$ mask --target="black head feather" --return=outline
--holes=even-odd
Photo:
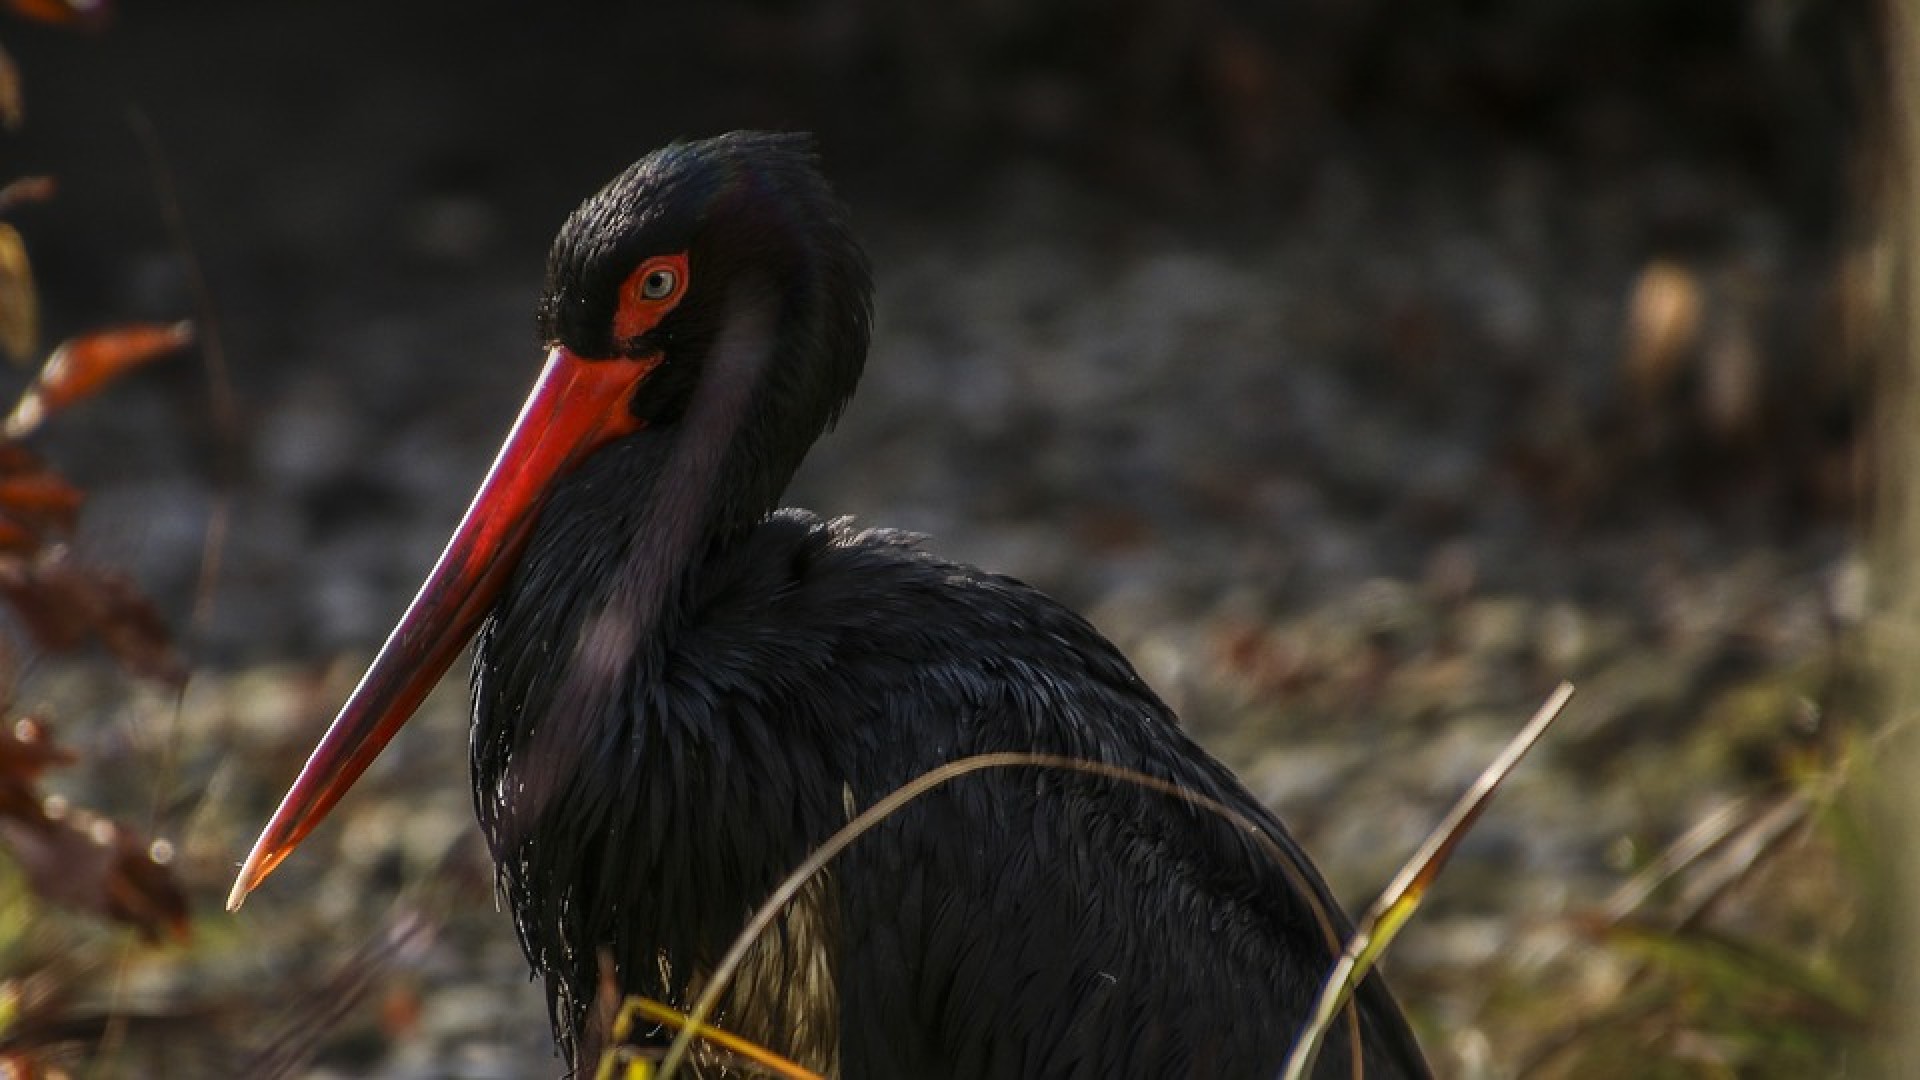
[[[682,310],[665,320],[645,345],[673,352],[698,343],[699,315],[712,312],[721,290],[747,273],[776,284],[787,293],[788,310],[814,308],[821,321],[805,328],[831,344],[836,355],[864,358],[870,319],[870,277],[866,261],[850,230],[847,213],[821,174],[811,138],[803,134],[738,132],[704,140],[670,144],[640,159],[579,206],[562,226],[549,255],[546,287],[536,315],[542,339],[590,358],[630,352],[640,343],[614,341],[612,325],[619,286],[640,262],[651,255],[687,251],[692,262],[690,291]]]

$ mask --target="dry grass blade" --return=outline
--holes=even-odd
[[[1538,1039],[1514,1065],[1518,1076],[1547,1071],[1578,1047],[1590,1046],[1652,1017],[1699,1026],[1701,1010],[1737,1008],[1740,1023],[1726,1028],[1774,1040],[1767,1048],[1775,1053],[1815,1029],[1856,1032],[1870,1025],[1871,1006],[1862,993],[1837,974],[1739,938],[1710,924],[1725,901],[1745,887],[1744,908],[1754,893],[1769,889],[1762,872],[1816,827],[1819,815],[1853,781],[1852,756],[1828,770],[1804,778],[1797,789],[1773,798],[1738,798],[1710,811],[1616,891],[1591,916],[1572,920],[1579,932],[1635,958],[1618,976],[1624,989],[1615,1003],[1586,1015],[1574,1015]],[[1902,723],[1895,722],[1873,736],[1868,745],[1877,753]],[[1860,849],[1863,861],[1882,858],[1879,846]]]
[[[1831,801],[1848,780],[1844,765],[1782,796],[1758,804],[1752,799],[1737,799],[1700,820],[1615,893],[1603,905],[1599,916],[1609,924],[1632,919],[1662,887],[1691,871],[1695,876],[1684,884],[1678,899],[1660,921],[1675,930],[1697,925],[1723,896],[1747,879],[1764,860],[1811,822],[1817,811]]]
[[[1676,906],[1677,926],[1682,929],[1697,925],[1729,891],[1749,878],[1766,857],[1794,836],[1811,821],[1816,802],[1809,792],[1803,790],[1784,797],[1757,815],[1735,834],[1698,877],[1687,885]]]
[[[196,1042],[215,1038],[222,1016],[216,1007],[191,1005],[109,1009],[80,1005],[58,997],[48,1001],[15,1002],[0,1040],[0,1078],[7,1080],[70,1080],[74,1077],[155,1075],[152,1071],[89,1071],[76,1068],[86,1048],[97,1046],[114,1035],[135,1038],[153,1045],[167,1045],[175,1052]],[[177,1070],[160,1075],[185,1075]],[[0,989],[16,991],[17,987],[9,985]],[[222,1069],[220,1075],[233,1075]]]
[[[1205,809],[1249,834],[1290,880],[1300,895],[1310,900],[1316,894],[1300,867],[1260,824],[1219,801],[1134,770],[1057,755],[1005,752],[972,756],[949,763],[915,778],[861,812],[825,841],[781,883],[754,914],[710,976],[706,988],[686,1015],[686,1024],[661,1060],[659,1080],[668,1080],[689,1053],[694,1031],[710,1017],[754,943],[811,878],[860,837],[914,800],[955,779],[983,770],[1018,767],[1059,769],[1095,775],[1149,789]],[[1315,909],[1315,918],[1330,949],[1339,949],[1340,942],[1327,912]]]
[[[433,919],[417,910],[398,910],[380,932],[363,941],[324,981],[314,986],[288,1009],[280,1030],[258,1046],[236,1074],[267,1080],[303,1074],[324,1037],[377,987],[382,976],[395,965],[412,962],[430,947],[439,928]]]
[[[1615,891],[1601,907],[1603,917],[1610,922],[1623,920],[1639,909],[1658,889],[1726,840],[1729,835],[1746,824],[1750,810],[1750,801],[1744,798],[1733,800],[1700,820],[1674,841],[1656,858]]]
[[[1607,927],[1607,935],[1615,946],[1636,951],[1664,967],[1689,973],[1695,986],[1710,987],[1716,983],[1737,988],[1759,984],[1790,1003],[1788,1007],[1799,1019],[1862,1032],[1870,1026],[1873,1002],[1870,992],[1841,973],[1827,969],[1784,947],[1707,928],[1661,926],[1654,922],[1628,919]]]
[[[1313,1017],[1295,1043],[1283,1075],[1286,1080],[1301,1080],[1309,1075],[1328,1031],[1354,990],[1415,911],[1432,882],[1504,780],[1545,733],[1573,693],[1572,684],[1562,682],[1524,728],[1486,768],[1365,913],[1324,986]]]
[[[230,376],[216,305],[187,221],[184,206],[156,128],[144,112],[136,109],[131,117],[133,129],[146,149],[162,214],[186,272],[194,300],[195,322],[200,332],[200,356],[206,384],[213,438],[217,449],[215,479],[219,492],[208,523],[203,546],[200,572],[191,619],[195,627],[204,624],[211,614],[217,585],[220,579],[239,451],[240,412]]]
[[[623,1061],[619,1044],[627,1039],[635,1022],[641,1019],[688,1033],[732,1055],[737,1066],[792,1080],[824,1080],[820,1075],[734,1034],[710,1025],[695,1024],[684,1014],[660,1002],[638,996],[625,999],[613,1029],[614,1045],[603,1054],[595,1074],[595,1080],[623,1080],[631,1074],[632,1061]],[[618,1072],[624,1065],[629,1069],[625,1072]]]

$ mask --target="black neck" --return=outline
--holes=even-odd
[[[518,828],[533,828],[555,792],[565,790],[582,758],[618,738],[633,712],[628,695],[654,671],[677,631],[687,586],[716,547],[770,513],[796,462],[774,464],[778,479],[768,480],[764,449],[750,435],[768,352],[758,318],[744,318],[717,343],[696,389],[676,422],[643,430],[594,454],[554,488],[521,560],[482,633],[476,659],[474,756],[480,817],[498,847]]]

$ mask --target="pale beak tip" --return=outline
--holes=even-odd
[[[240,870],[226,903],[226,911],[237,912],[249,895],[273,869],[279,860],[269,856],[265,850],[265,835],[250,851]]]

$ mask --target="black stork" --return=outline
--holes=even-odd
[[[531,968],[545,980],[555,1038],[570,1068],[589,1069],[606,1036],[606,985],[685,1008],[749,914],[807,854],[857,812],[934,767],[969,755],[1010,750],[1068,756],[1138,771],[1225,804],[1265,831],[1266,844],[1208,810],[1108,776],[1033,767],[972,773],[933,791],[854,844],[802,893],[750,956],[716,1022],[824,1074],[849,1078],[1274,1077],[1349,926],[1311,862],[1268,810],[1193,741],[1117,650],[1083,619],[1025,584],[926,554],[916,537],[776,507],[792,473],[849,399],[868,353],[871,291],[867,261],[804,136],[739,133],[661,148],[630,167],[568,217],[553,246],[537,320],[549,353],[534,390],[447,549],[252,849],[229,901],[234,907],[317,825],[476,634],[471,751],[476,808]],[[1355,1022],[1336,1024],[1317,1076],[1424,1077],[1428,1068],[1397,1006],[1377,975],[1358,988]]]

